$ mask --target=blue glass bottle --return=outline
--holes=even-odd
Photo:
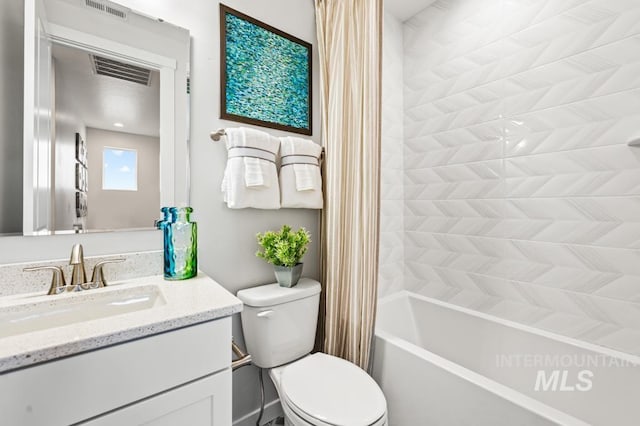
[[[190,216],[193,211],[191,207],[180,208],[172,207],[169,210],[171,216],[170,220],[163,229],[164,235],[164,277],[168,280],[181,280],[190,278],[197,275],[197,223],[190,220]]]
[[[168,207],[163,207],[160,209],[162,214],[162,219],[158,220],[155,221],[155,225],[157,229],[163,230],[166,225],[170,222],[171,217],[169,209],[171,209]]]
[[[164,250],[163,260],[164,272],[165,277],[173,273],[175,269],[174,265],[173,246],[171,242],[172,240],[172,231],[170,227],[171,219],[170,207],[162,207],[161,211],[163,214],[163,219],[156,222],[156,227],[163,232]]]

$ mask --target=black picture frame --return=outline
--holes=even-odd
[[[86,217],[88,213],[87,201],[87,197],[85,193],[77,191],[75,194],[75,203],[76,217],[79,218]]]
[[[305,41],[220,3],[220,28],[221,58],[220,62],[221,108],[220,118],[228,120],[306,135],[312,135],[313,122],[312,75],[312,44]],[[227,55],[227,15],[231,15],[276,36],[283,38],[292,43],[306,49],[306,66],[308,70],[306,78],[306,88],[303,88],[306,98],[306,123],[302,126],[298,127],[285,124],[284,119],[279,122],[275,120],[265,120],[229,110],[227,100],[229,85],[228,72],[233,72],[228,66]],[[262,93],[261,88],[257,85],[246,89],[252,97],[264,99],[269,98],[269,93]],[[288,93],[281,93],[282,98],[288,98]],[[256,39],[256,44],[259,45],[260,41]],[[253,70],[259,73],[260,70]]]
[[[86,144],[84,140],[79,133],[75,133],[75,156],[77,161],[81,164],[85,166],[87,165],[87,153]]]
[[[88,172],[87,168],[77,161],[75,164],[75,189],[79,191],[86,192],[88,191]]]

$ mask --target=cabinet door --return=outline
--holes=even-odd
[[[231,364],[231,317],[211,321],[68,357],[0,375],[0,426],[66,426],[97,417],[171,390],[229,368]],[[59,395],[71,396],[73,404],[61,403]]]
[[[135,425],[166,426],[186,425],[191,426],[230,426],[232,422],[231,407],[231,370],[227,369],[219,373],[204,378],[141,401],[126,407],[85,422],[81,422],[80,425],[87,426],[131,426]]]

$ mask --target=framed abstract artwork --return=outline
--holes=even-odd
[[[221,4],[220,8],[221,48],[221,118],[229,120],[308,135],[312,135],[312,45],[295,37]]]

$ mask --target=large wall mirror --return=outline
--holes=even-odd
[[[25,0],[25,79],[23,176],[13,176],[16,185],[22,185],[23,218],[21,225],[22,235],[45,235],[143,229],[151,228],[161,205],[176,205],[188,202],[188,85],[190,38],[187,30],[136,12],[116,3],[102,0]],[[0,234],[16,234],[16,223],[12,229],[0,229]],[[9,203],[0,203],[1,209],[13,208]]]

